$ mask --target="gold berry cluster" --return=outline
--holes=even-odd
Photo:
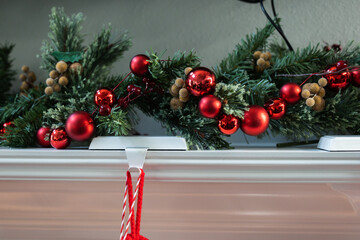
[[[185,87],[185,82],[182,78],[178,78],[174,81],[176,82],[171,86],[170,90],[170,94],[174,97],[170,100],[170,105],[171,109],[175,110],[182,109],[187,101],[189,101],[190,96],[188,91]],[[185,70],[185,74],[187,75],[192,69],[193,68],[187,67]]]
[[[70,64],[66,63],[67,62],[61,60],[61,61],[57,62],[55,67],[56,69],[49,72],[49,78],[46,79],[46,83],[47,87],[45,89],[45,94],[50,95],[52,95],[54,91],[56,92],[60,92],[61,90],[61,86],[66,86],[69,82],[68,76],[68,72],[70,72],[74,74],[78,74],[78,73],[83,71],[82,65],[78,62]]]
[[[265,69],[269,68],[271,64],[270,65],[270,61],[272,57],[272,56],[270,52],[266,52],[264,53],[260,51],[255,51],[253,55],[254,60],[255,64],[255,71],[260,73],[264,71]]]
[[[28,66],[25,65],[21,67],[21,71],[24,72],[20,74],[19,77],[19,78],[22,82],[21,86],[20,87],[21,94],[24,95],[26,94],[25,91],[29,90],[29,89],[34,87],[34,83],[36,80],[36,76],[34,72],[30,70]]]
[[[301,96],[305,99],[306,99],[306,105],[310,107],[314,110],[319,112],[323,110],[325,107],[325,101],[323,97],[324,97],[326,92],[324,88],[327,84],[327,80],[324,78],[320,78],[317,83],[306,83],[302,88]]]

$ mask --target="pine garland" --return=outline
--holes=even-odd
[[[12,68],[12,60],[10,59],[10,55],[15,45],[11,44],[3,44],[1,45],[0,46],[0,87],[1,85],[0,92],[0,106],[4,103],[5,103],[8,97],[8,92],[10,89],[15,78],[15,72]]]

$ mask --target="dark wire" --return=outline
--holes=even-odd
[[[260,3],[261,9],[269,21],[275,28],[277,30],[284,40],[290,51],[294,51],[293,48],[280,27],[273,21],[265,9],[263,4],[263,0],[260,0]],[[276,13],[275,10],[274,6],[273,8],[273,12]]]
[[[275,9],[274,0],[271,0],[271,5],[274,18],[278,17],[277,16],[276,10]],[[277,25],[282,32],[284,33],[282,29],[280,24],[278,22]]]

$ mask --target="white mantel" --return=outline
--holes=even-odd
[[[352,152],[332,153],[314,149],[295,148],[289,149],[255,148],[225,151],[149,151],[144,168],[146,173],[142,233],[151,240],[160,239],[214,239],[279,240],[322,239],[333,240],[360,239],[360,152]],[[127,166],[124,151],[96,151],[76,149],[63,150],[45,149],[0,149],[0,240],[85,239],[118,239],[124,176]]]

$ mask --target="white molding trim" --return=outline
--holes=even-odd
[[[330,152],[314,149],[300,149],[249,148],[237,150],[215,151],[148,151],[144,167],[148,181],[200,182],[306,182],[319,183],[332,182],[336,183],[347,182],[360,183],[360,152]],[[0,180],[68,180],[91,181],[116,181],[123,180],[127,165],[125,151],[106,151],[75,149],[60,150],[50,149],[11,149],[1,148],[0,153]]]

